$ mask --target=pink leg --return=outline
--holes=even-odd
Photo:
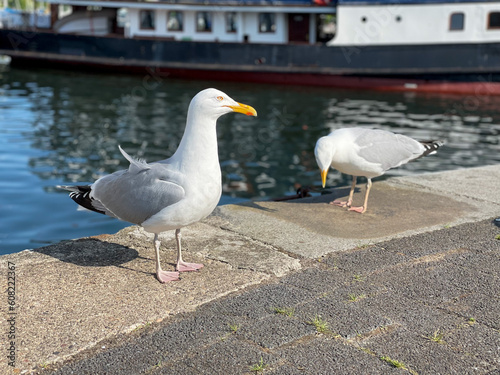
[[[363,213],[366,212],[369,193],[372,185],[372,182],[370,178],[367,179],[367,184],[366,189],[364,202],[363,206],[359,207],[353,207],[349,208],[349,211],[354,211],[359,213]]]
[[[204,264],[189,263],[185,262],[182,260],[181,249],[181,236],[180,229],[177,229],[175,233],[176,239],[177,244],[178,254],[176,269],[177,271],[182,272],[196,271],[202,268]]]
[[[329,203],[331,204],[342,207],[351,207],[353,198],[353,194],[355,189],[356,183],[356,176],[353,176],[353,180],[350,191],[349,196],[347,201],[343,201],[335,200]]]
[[[158,239],[158,235],[156,234],[155,233],[154,242],[156,253],[156,276],[158,280],[162,283],[166,283],[171,281],[175,281],[179,280],[179,272],[170,272],[164,271],[161,269],[160,260],[159,250],[161,242]]]

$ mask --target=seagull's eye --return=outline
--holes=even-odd
[[[222,101],[224,99],[223,96],[219,96],[216,98],[218,101]]]

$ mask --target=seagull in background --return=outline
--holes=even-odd
[[[329,203],[343,207],[347,207],[351,211],[362,213],[366,212],[369,194],[372,184],[371,178],[383,175],[387,170],[398,167],[421,157],[436,153],[437,149],[443,145],[443,141],[426,141],[420,142],[406,136],[387,131],[362,128],[340,128],[318,140],[314,151],[317,163],[320,168],[323,188],[325,187],[328,170],[331,167],[343,173],[354,176],[347,202],[335,200]],[[363,206],[352,207],[353,194],[358,176],[363,176],[367,178],[367,184]]]
[[[218,204],[222,192],[221,173],[218,156],[216,122],[219,117],[230,112],[236,112],[251,116],[257,116],[256,110],[250,106],[236,102],[226,94],[216,89],[211,88],[199,92],[191,101],[188,109],[186,128],[178,148],[172,157],[151,164],[130,157],[120,146],[120,152],[130,163],[129,168],[102,177],[89,186],[58,186],[71,192],[70,197],[77,203],[84,208],[142,226],[146,231],[154,234],[154,245],[156,253],[156,277],[160,282],[165,283],[179,279],[179,272],[196,271],[204,266],[200,264],[183,262],[181,251],[181,228],[206,218]],[[160,232],[175,230],[177,249],[176,272],[167,272],[161,269],[159,250],[161,243],[158,236]]]

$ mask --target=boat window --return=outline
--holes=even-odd
[[[317,33],[316,40],[321,43],[325,43],[333,39],[335,35],[336,31],[336,14],[320,14],[316,16]]]
[[[230,12],[226,13],[226,32],[229,33],[233,33],[237,32],[237,16],[235,12]]]
[[[452,13],[450,17],[450,19],[449,30],[453,31],[454,30],[463,30],[464,28],[464,21],[465,17],[464,13]]]
[[[140,13],[140,29],[150,30],[155,29],[155,12],[152,10],[141,10]]]
[[[117,26],[121,28],[122,28],[126,27],[128,20],[128,12],[127,8],[119,8],[117,11]]]
[[[276,30],[275,14],[271,13],[260,13],[259,16],[259,32],[262,33],[274,33]]]
[[[500,27],[500,12],[490,12],[488,16],[488,29],[499,29]]]
[[[167,14],[167,30],[170,31],[182,31],[183,29],[183,13],[178,11],[169,11]]]
[[[212,14],[209,12],[197,12],[196,17],[196,31],[199,32],[211,32],[212,30]]]

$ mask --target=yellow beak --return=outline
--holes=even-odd
[[[236,104],[238,105],[233,106],[229,105],[228,107],[232,109],[235,112],[242,113],[249,116],[257,116],[257,114],[256,110],[252,107],[251,106],[239,103]]]
[[[328,173],[328,169],[324,169],[326,170],[319,170],[321,171],[322,185],[323,189],[325,187],[327,175]]]

